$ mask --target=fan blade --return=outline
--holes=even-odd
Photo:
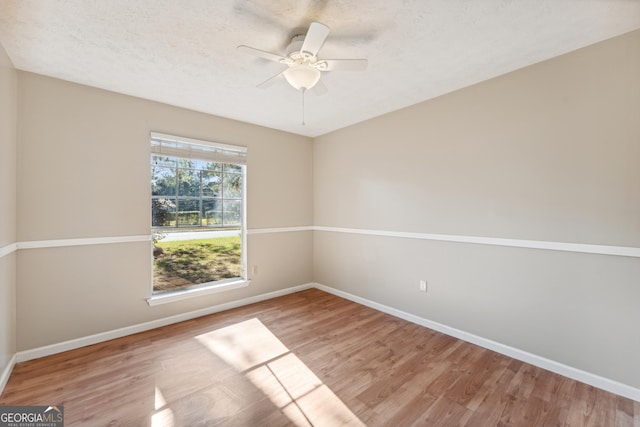
[[[284,71],[283,71],[272,77],[257,85],[256,87],[261,89],[265,89],[271,86],[275,83],[283,79],[284,79]]]
[[[301,52],[306,52],[316,56],[318,51],[322,46],[326,39],[330,31],[328,27],[324,25],[317,22],[312,22],[305,37],[304,41],[301,48]]]
[[[368,64],[367,59],[330,59],[322,61],[327,63],[326,71],[361,71],[366,69]]]
[[[265,51],[244,45],[241,45],[236,48],[241,51],[258,57],[276,62],[280,62],[285,59],[282,56]]]
[[[313,91],[315,95],[320,96],[327,94],[328,90],[326,86],[322,81],[323,80],[319,80],[312,88],[311,90]]]

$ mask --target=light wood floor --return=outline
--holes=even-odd
[[[640,426],[640,404],[362,306],[314,289],[16,365],[0,401],[0,405],[64,405],[66,426],[198,426],[221,425],[256,426],[314,425],[426,426]]]

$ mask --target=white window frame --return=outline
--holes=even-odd
[[[151,131],[149,139],[150,143],[154,140],[168,141],[167,147],[152,146],[151,155],[165,155],[169,157],[177,157],[216,161],[220,163],[229,163],[241,165],[242,175],[241,232],[241,267],[240,278],[203,283],[189,288],[163,292],[153,292],[153,255],[151,252],[151,272],[150,295],[146,302],[151,306],[193,298],[201,296],[245,287],[250,284],[247,269],[247,234],[246,219],[247,205],[246,162],[247,147],[245,147],[159,133]],[[177,147],[185,144],[189,146],[205,147],[203,152],[193,152]],[[151,186],[148,198],[151,200]],[[206,156],[202,158],[202,153],[206,151]]]

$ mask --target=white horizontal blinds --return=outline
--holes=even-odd
[[[179,137],[155,133],[151,133],[151,151],[153,155],[208,161],[220,163],[227,163],[239,165],[246,165],[246,147],[237,146]]]

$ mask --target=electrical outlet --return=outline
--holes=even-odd
[[[423,292],[427,292],[427,284],[426,280],[420,280],[419,283],[419,290]]]
[[[256,265],[254,265],[253,267],[252,265],[251,271],[251,275],[253,276],[257,274],[257,271],[258,269]]]

